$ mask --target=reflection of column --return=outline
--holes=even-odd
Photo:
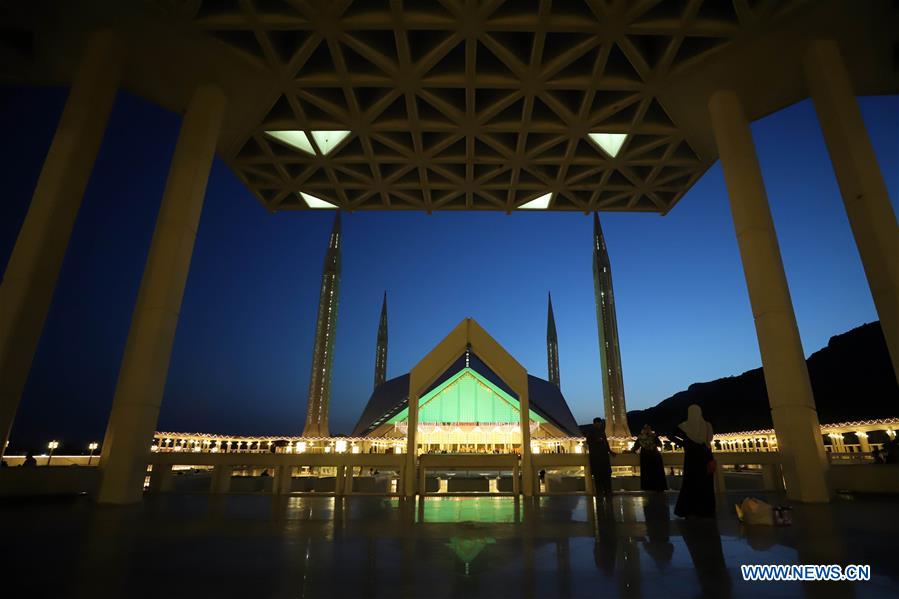
[[[557,586],[560,596],[567,597],[571,595],[571,580],[570,557],[570,547],[568,538],[564,537],[556,541],[555,545],[556,553],[556,570]]]
[[[899,238],[896,233],[896,219],[876,156],[865,127],[848,72],[835,42],[831,40],[819,40],[812,43],[805,57],[805,74],[841,192],[845,208],[879,317],[893,366],[895,376],[899,378],[899,257]]]
[[[174,154],[136,304],[120,370],[100,463],[102,475],[99,502],[123,504],[140,501],[149,448],[156,425],[169,365],[170,356],[207,183],[224,111],[225,100],[221,90],[212,86],[201,86],[193,95],[184,117]]]
[[[841,564],[852,563],[831,507],[822,505],[797,505],[793,511],[794,528],[804,532],[795,535],[799,564]],[[827,583],[829,597],[854,597],[854,583],[831,581]],[[803,582],[808,596],[812,596],[820,592],[821,582]],[[877,570],[877,563],[872,568]]]
[[[826,479],[827,466],[811,387],[786,278],[764,186],[747,119],[737,96],[733,91],[719,91],[712,95],[709,104],[711,119],[729,195],[733,219],[755,322],[773,421],[780,441],[788,495],[792,499],[804,501],[829,501],[829,491]]]
[[[100,146],[117,90],[121,53],[111,32],[102,31],[91,35],[88,41],[26,215],[0,284],[0,456],[4,453],[20,398],[26,382],[77,214]]]

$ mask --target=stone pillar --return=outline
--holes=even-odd
[[[150,482],[150,492],[157,493],[171,491],[173,483],[173,466],[170,464],[155,464],[151,473]]]
[[[734,91],[717,91],[710,99],[709,106],[712,125],[729,194],[732,215],[755,323],[767,390],[787,483],[787,494],[790,499],[809,502],[827,502],[830,496],[827,479],[827,465],[815,406],[799,333],[766,194],[747,118]]]
[[[521,446],[522,450],[521,461],[521,491],[524,496],[531,496],[535,493],[534,472],[532,465],[531,439],[530,435],[529,418],[529,403],[528,390],[525,377],[525,383],[521,385],[515,390],[519,397],[519,404],[521,435]]]
[[[806,79],[815,107],[841,192],[845,208],[886,340],[895,375],[899,381],[899,240],[896,217],[889,199],[887,189],[857,103],[848,72],[842,59],[836,42],[829,40],[817,40],[810,45],[804,61]]]
[[[866,432],[859,431],[855,433],[858,439],[860,448],[860,452],[865,453],[869,453],[871,450],[870,445],[868,441],[868,436]]]
[[[231,487],[231,480],[233,473],[233,466],[227,465],[217,465],[213,468],[210,492],[213,493],[220,494],[229,492]]]
[[[156,425],[168,371],[170,356],[207,183],[224,111],[225,99],[221,91],[213,86],[200,86],[190,101],[182,123],[134,311],[103,446],[101,465],[102,474],[99,501],[103,503],[128,504],[140,501],[149,447]]]
[[[90,35],[26,215],[0,285],[0,456],[4,451],[54,292],[55,286],[85,189],[91,174],[117,92],[122,53],[111,31],[103,30]]]
[[[425,488],[417,489],[418,484],[417,469],[417,459],[416,450],[419,407],[419,396],[409,396],[408,403],[407,434],[407,452],[406,459],[404,492],[407,497],[414,497],[418,491],[424,493]]]

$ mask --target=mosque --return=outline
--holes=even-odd
[[[521,453],[523,419],[518,393],[469,346],[434,378],[418,398],[417,453],[461,453],[504,454]],[[306,423],[302,438],[327,438],[332,366],[340,282],[341,223],[339,211],[335,217],[324,262],[311,370]],[[581,433],[561,391],[558,340],[550,295],[548,301],[546,345],[549,381],[527,373],[528,416],[527,421],[532,451],[582,452]],[[353,439],[368,439],[367,448],[397,449],[408,438],[410,382],[410,372],[386,381],[388,342],[387,295],[385,291],[376,343],[374,389],[351,435]],[[598,216],[594,214],[593,266],[607,427],[608,436],[631,438],[627,427],[610,262]]]

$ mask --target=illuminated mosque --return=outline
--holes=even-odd
[[[467,344],[463,354],[454,359],[426,388],[418,400],[417,448],[419,453],[455,453],[508,454],[521,452],[523,422],[518,393]],[[335,217],[324,262],[314,344],[306,422],[302,437],[308,439],[329,437],[328,414],[340,281],[341,225],[339,211]],[[548,296],[547,341],[548,381],[527,373],[528,427],[533,452],[583,452],[581,433],[560,389],[559,350],[551,297]],[[386,381],[388,340],[387,321],[387,296],[385,291],[376,343],[374,389],[351,435],[351,439],[368,439],[367,449],[400,451],[408,436],[410,372]],[[593,266],[606,412],[608,433],[613,436],[630,437],[627,427],[609,259],[598,217],[594,214]],[[314,444],[304,443],[304,450],[311,450]]]

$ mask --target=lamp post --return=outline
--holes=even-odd
[[[48,443],[49,454],[48,457],[47,466],[49,466],[51,462],[54,450],[58,448],[58,442],[54,440]]]
[[[91,464],[92,457],[94,453],[98,447],[98,443],[94,442],[91,442],[88,447],[90,451],[89,456],[88,464],[86,465],[90,466]]]

